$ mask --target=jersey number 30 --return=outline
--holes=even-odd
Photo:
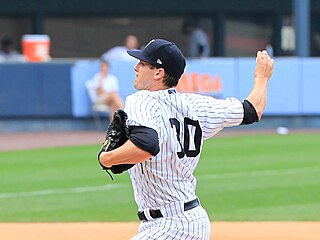
[[[202,131],[200,127],[199,122],[186,117],[184,118],[183,127],[184,137],[183,142],[183,146],[180,138],[181,132],[181,125],[179,121],[175,118],[171,118],[169,119],[172,128],[175,127],[177,135],[177,139],[180,145],[181,149],[181,151],[177,153],[179,158],[183,158],[186,154],[187,157],[196,157],[200,152],[201,147]],[[193,137],[193,142],[189,142],[191,137]]]

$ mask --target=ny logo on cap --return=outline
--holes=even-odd
[[[160,64],[162,64],[162,61],[159,59],[157,59],[157,63]]]

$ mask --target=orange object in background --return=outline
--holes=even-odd
[[[34,62],[38,62],[49,61],[50,59],[50,39],[48,35],[36,34],[26,34],[28,35],[23,35],[22,40],[22,54],[26,57],[27,61]]]

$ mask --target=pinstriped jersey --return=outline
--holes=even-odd
[[[226,127],[239,125],[243,119],[244,112],[242,103],[238,100],[234,98],[228,98],[224,100],[192,93],[179,93],[173,88],[169,89],[156,91],[141,90],[127,97],[125,105],[125,111],[128,115],[127,125],[132,126],[145,126],[153,129],[157,131],[159,140],[160,151],[157,155],[146,161],[141,163],[137,163],[129,172],[132,182],[135,199],[139,211],[146,209],[158,209],[162,206],[169,205],[176,202],[183,203],[195,199],[196,179],[193,174],[199,160],[204,140],[213,136]]]

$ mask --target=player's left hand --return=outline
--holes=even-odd
[[[105,140],[98,155],[98,160],[103,170],[108,171],[106,170],[110,170],[115,174],[119,174],[129,169],[135,165],[133,164],[122,164],[114,165],[110,167],[107,167],[101,164],[100,159],[100,155],[104,152],[111,151],[121,146],[128,140],[130,136],[130,132],[129,128],[126,123],[127,118],[127,114],[122,110],[118,109],[114,114],[113,119],[108,128],[107,131],[106,135]]]

